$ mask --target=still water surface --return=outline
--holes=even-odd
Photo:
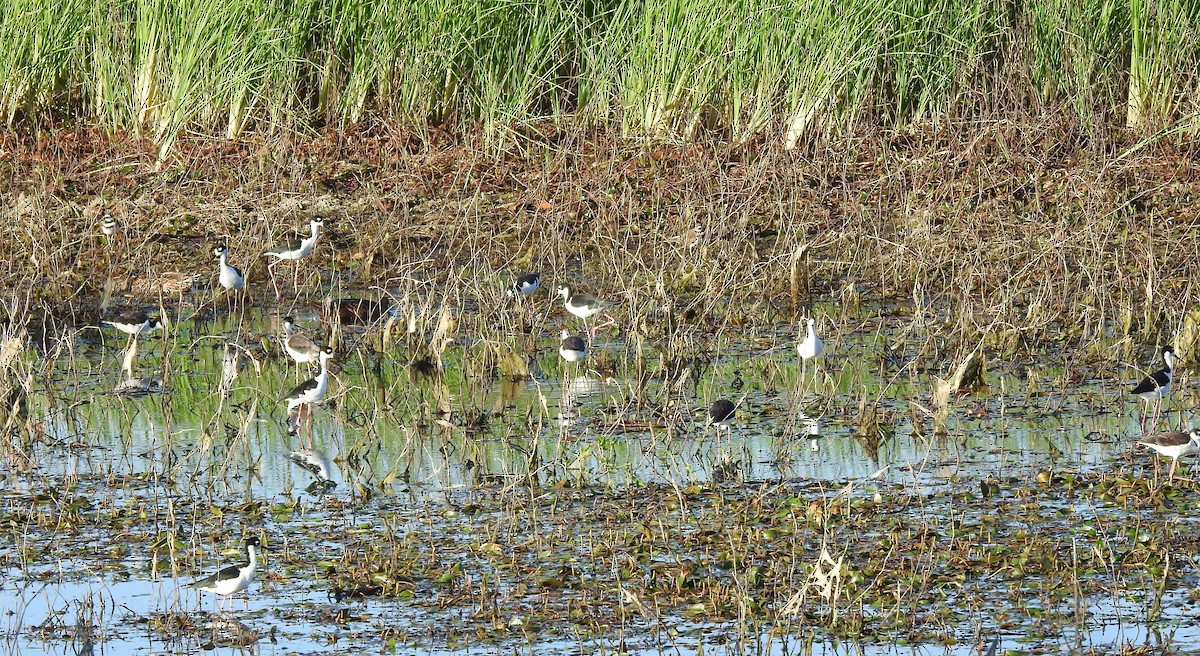
[[[268,316],[194,324],[179,321],[168,335],[144,339],[131,363],[122,337],[86,329],[68,337],[70,347],[53,357],[27,351],[15,367],[32,381],[28,413],[43,435],[7,461],[3,489],[9,513],[64,481],[95,511],[142,505],[156,522],[175,496],[303,509],[274,515],[276,524],[330,522],[352,529],[370,526],[384,503],[393,523],[416,522],[417,509],[476,493],[567,481],[614,490],[651,483],[672,485],[797,480],[837,490],[852,483],[860,495],[900,488],[921,493],[977,484],[979,480],[1029,481],[1045,470],[1080,472],[1126,469],[1148,476],[1154,460],[1130,446],[1138,430],[1137,406],[1125,394],[1135,372],[1058,368],[1033,362],[989,363],[987,387],[957,401],[941,437],[928,416],[931,371],[917,371],[918,357],[888,353],[886,332],[868,326],[827,337],[827,356],[801,371],[790,326],[714,342],[687,370],[634,377],[628,345],[600,336],[586,365],[563,363],[553,339],[536,343],[529,380],[505,381],[479,363],[485,342],[461,337],[443,353],[444,374],[419,373],[420,345],[397,333],[346,331],[328,400],[295,435],[288,435],[283,393],[313,372],[286,361],[273,338],[277,318]],[[146,619],[211,608],[215,601],[179,586],[200,572],[158,567],[147,550],[135,549],[117,565],[104,560],[105,549],[80,554],[78,539],[63,540],[62,549],[31,549],[28,541],[56,541],[55,531],[14,529],[6,543],[0,604],[5,610],[5,654],[130,654],[195,653],[208,645],[203,637],[165,640]],[[392,600],[335,601],[321,580],[263,575],[235,605],[238,617],[258,638],[245,646],[218,648],[229,653],[352,653],[362,649],[428,654],[496,653],[496,643],[437,637],[447,614]],[[959,646],[844,643],[809,632],[785,637],[760,634],[752,643],[726,644],[724,628],[677,618],[664,633],[645,623],[611,639],[551,631],[516,640],[504,651],[523,653],[599,653],[619,646],[629,653],[911,654],[976,653],[968,635]],[[1147,627],[1145,603],[1119,597],[1091,601],[1087,620],[1038,647],[1138,644],[1162,639],[1162,623]],[[299,447],[311,447],[329,458],[334,486],[324,487],[287,457]],[[738,420],[725,433],[704,425],[706,407],[719,397],[739,403]],[[218,548],[200,567],[238,559],[235,531]],[[1187,622],[1171,627],[1174,643],[1200,648],[1200,634]],[[227,354],[245,352],[239,376],[222,376]],[[1190,607],[1176,598],[1163,615],[1185,621]],[[319,619],[333,607],[353,618],[335,623]],[[90,525],[99,546],[114,540],[101,525]],[[382,627],[403,627],[404,640],[388,640]],[[1171,408],[1192,406],[1185,384]],[[868,422],[882,429],[870,438],[857,435]],[[1176,411],[1166,421],[1186,426],[1190,417]],[[1020,637],[1008,636],[1001,646],[1020,649]],[[317,328],[315,317],[301,317],[301,323]],[[90,638],[72,627],[91,626]],[[862,420],[872,406],[875,422]],[[259,565],[270,572],[270,555]]]

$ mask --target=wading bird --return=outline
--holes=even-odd
[[[228,566],[209,576],[187,585],[186,587],[214,593],[223,596],[222,606],[231,599],[231,595],[246,589],[254,577],[257,565],[256,550],[260,543],[258,538],[252,536],[245,540],[245,546],[247,550],[247,560],[245,564]]]
[[[279,295],[279,291],[273,271],[273,266],[283,260],[295,261],[310,256],[318,239],[319,229],[323,224],[323,218],[315,217],[310,220],[311,235],[303,238],[298,237],[283,244],[275,246],[267,250],[263,255],[275,257],[275,261],[268,265],[268,269],[277,298]],[[298,286],[298,274],[299,270],[297,266],[295,275],[294,286]]]
[[[823,341],[816,332],[815,327],[815,319],[809,318],[807,321],[807,335],[805,339],[797,344],[797,350],[800,357],[804,360],[806,360],[820,356],[823,351]]]
[[[245,284],[245,279],[242,273],[239,269],[228,263],[227,259],[228,253],[227,247],[222,245],[213,249],[214,256],[218,259],[219,283],[226,291],[233,291],[243,289]]]
[[[284,338],[283,342],[284,350],[292,360],[299,364],[311,363],[319,360],[322,349],[318,344],[308,337],[296,332],[294,319],[289,316],[284,318]]]
[[[730,429],[735,417],[736,411],[736,407],[734,403],[725,399],[721,399],[714,402],[711,406],[708,412],[708,424],[717,428],[717,430],[726,429]]]
[[[563,330],[561,334],[561,340],[559,352],[561,357],[568,362],[577,362],[586,358],[587,352],[587,347],[583,339],[576,335],[572,335],[569,330]]]
[[[508,296],[531,296],[539,289],[542,281],[540,272],[535,272],[522,275],[517,278],[512,287],[508,292]]]
[[[289,414],[295,409],[300,408],[302,413],[304,409],[323,400],[328,389],[328,362],[333,356],[333,348],[327,347],[319,353],[320,374],[301,383],[291,390],[282,400],[287,403]]]
[[[149,316],[146,312],[138,310],[130,310],[117,315],[101,322],[110,325],[129,335],[129,341],[126,347],[126,369],[131,368],[132,362],[137,356],[137,340],[139,336],[162,327],[161,323],[158,318]]]
[[[564,306],[568,312],[582,320],[584,324],[585,331],[588,331],[590,341],[594,339],[596,331],[608,325],[614,325],[611,321],[588,330],[587,320],[603,311],[608,306],[607,302],[579,292],[572,293],[569,287],[563,286],[558,289],[558,294],[564,298]]]
[[[1143,445],[1153,450],[1162,456],[1171,458],[1172,462],[1169,474],[1169,482],[1173,482],[1173,476],[1180,457],[1200,453],[1200,431],[1190,428],[1187,432],[1175,431],[1160,432],[1144,436],[1138,440],[1138,444]],[[1156,478],[1157,476],[1157,462],[1156,464]]]
[[[822,354],[824,344],[822,340],[818,335],[815,328],[815,319],[809,318],[807,321],[807,334],[806,338],[797,344],[797,352],[802,361],[802,380],[806,375],[806,365],[807,361]]]
[[[1157,423],[1161,408],[1161,403],[1169,394],[1174,375],[1173,370],[1178,360],[1172,348],[1166,347],[1162,354],[1166,367],[1146,377],[1132,390],[1132,394],[1141,398],[1151,406],[1153,411],[1153,424]],[[1141,424],[1141,430],[1145,434],[1147,414],[1143,412]]]

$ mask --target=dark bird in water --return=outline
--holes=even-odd
[[[568,362],[577,362],[586,358],[587,352],[587,346],[583,339],[576,335],[572,335],[568,330],[563,330],[561,334],[561,342],[559,352],[561,357]]]
[[[708,416],[709,424],[719,428],[730,428],[735,417],[736,407],[734,403],[725,399],[721,399],[714,402],[709,410]]]

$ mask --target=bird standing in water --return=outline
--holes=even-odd
[[[1174,376],[1174,369],[1177,363],[1177,358],[1173,350],[1169,347],[1163,350],[1162,355],[1166,367],[1153,373],[1141,380],[1131,393],[1147,402],[1153,410],[1153,424],[1157,424],[1160,413],[1162,401],[1169,395]],[[1147,413],[1143,413],[1141,423],[1141,432],[1146,433],[1146,425]]]
[[[1148,447],[1162,456],[1171,458],[1172,462],[1169,474],[1169,481],[1173,483],[1173,478],[1179,459],[1184,456],[1200,453],[1200,432],[1195,429],[1191,429],[1186,432],[1176,431],[1167,431],[1144,436],[1138,440],[1138,444]]]
[[[251,536],[245,540],[245,546],[247,550],[247,562],[241,565],[234,565],[228,566],[209,576],[187,585],[186,587],[214,593],[224,597],[221,604],[222,608],[231,600],[233,594],[246,589],[254,577],[257,566],[257,548],[260,544],[259,538]]]
[[[821,355],[823,351],[824,344],[822,339],[818,335],[815,328],[815,319],[809,318],[807,321],[807,334],[806,338],[797,344],[797,352],[802,361],[802,380],[806,379],[806,365],[808,361]]]

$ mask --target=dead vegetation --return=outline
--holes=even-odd
[[[194,274],[196,285],[213,284],[210,243],[227,242],[233,263],[248,270],[258,302],[266,300],[264,247],[301,229],[308,216],[325,216],[328,236],[300,283],[350,289],[410,290],[417,285],[438,285],[460,307],[479,305],[514,273],[542,269],[550,279],[578,283],[647,314],[663,310],[682,323],[738,328],[792,317],[817,301],[903,303],[942,340],[930,346],[943,356],[964,355],[982,345],[1006,351],[1066,344],[1093,356],[1116,341],[1128,348],[1170,339],[1195,301],[1196,199],[1200,181],[1189,153],[1155,148],[1091,150],[1082,136],[1048,126],[1003,122],[827,142],[801,153],[728,145],[637,146],[588,135],[551,133],[500,154],[447,135],[374,131],[240,143],[194,143],[180,150],[177,167],[155,174],[153,148],[88,132],[60,131],[43,138],[6,135],[3,204],[16,233],[0,247],[0,283],[40,325],[91,322],[97,299],[133,294],[168,304],[176,289],[154,283]],[[107,210],[128,226],[120,240],[108,247],[98,233],[98,216]]]
[[[399,314],[371,337],[331,335],[350,352],[347,366],[367,371],[404,349],[410,374],[374,388],[349,388],[329,412],[368,435],[347,450],[346,465],[370,461],[383,415],[401,417],[405,437],[436,427],[460,432],[464,463],[485,462],[489,423],[505,444],[540,435],[559,416],[530,405],[515,424],[502,424],[504,398],[485,408],[479,388],[539,374],[536,343],[561,319],[544,304],[499,308],[512,275],[534,270],[616,301],[622,347],[598,354],[591,364],[603,376],[619,370],[622,393],[598,419],[597,452],[628,428],[671,436],[687,419],[702,379],[743,377],[731,364],[715,373],[714,344],[730,332],[749,333],[753,350],[778,344],[780,327],[817,307],[834,321],[831,344],[856,327],[879,338],[871,350],[881,381],[953,374],[929,402],[933,433],[942,434],[957,393],[983,385],[982,366],[1018,352],[1070,353],[1063,378],[1082,360],[1126,361],[1135,347],[1169,341],[1182,326],[1184,356],[1194,334],[1197,169],[1188,152],[1089,148],[1080,136],[1045,127],[996,123],[918,134],[878,134],[790,153],[754,146],[636,146],[593,135],[547,134],[505,153],[488,152],[448,135],[377,131],[239,143],[180,143],[175,168],[155,173],[155,148],[85,132],[60,131],[39,139],[6,135],[0,143],[1,200],[14,236],[0,242],[0,288],[10,299],[8,332],[56,357],[76,357],[72,331],[95,324],[103,308],[125,303],[156,307],[167,317],[188,290],[216,283],[210,248],[219,240],[250,277],[252,304],[274,304],[261,251],[321,216],[327,220],[314,260],[298,269],[299,288],[281,268],[285,299],[332,311],[331,293],[387,298]],[[595,636],[634,623],[651,635],[670,618],[722,626],[731,640],[816,627],[836,638],[952,643],[967,626],[1057,633],[1081,622],[1067,611],[1118,588],[1163,598],[1171,555],[1195,552],[1194,540],[1167,519],[1196,486],[1158,488],[1120,473],[1052,472],[980,481],[981,499],[960,484],[927,494],[902,485],[856,495],[796,481],[674,486],[600,484],[568,450],[549,462],[532,446],[512,472],[477,471],[465,497],[399,510],[385,490],[408,469],[371,471],[346,498],[309,511],[337,517],[342,505],[384,520],[367,532],[328,535],[294,507],[230,509],[247,526],[271,523],[276,542],[296,545],[271,558],[275,585],[315,576],[334,599],[319,622],[342,623],[351,599],[412,598],[428,618],[454,614],[440,639],[472,634],[494,643],[578,627]],[[847,413],[866,457],[875,461],[905,412],[882,401],[892,385],[861,384],[844,398],[821,376],[812,382],[831,414]],[[25,406],[40,370],[15,367],[0,397],[10,470],[28,473],[45,430]],[[87,526],[98,517],[83,503],[39,503],[15,494],[1,515],[23,536]],[[780,364],[746,361],[746,377],[768,390],[787,388]],[[1063,510],[1064,498],[1106,507],[1090,524]],[[223,429],[234,445],[246,442],[253,404]],[[109,244],[97,229],[105,211],[119,217],[124,231]],[[144,543],[152,536],[144,519],[127,520]],[[212,499],[202,499],[186,511],[208,519]],[[171,401],[188,406],[181,375]],[[914,414],[928,396],[904,397]],[[331,557],[303,545],[337,545]],[[447,359],[465,380],[448,380]],[[119,559],[133,547],[108,545]],[[156,631],[174,632],[164,614]],[[914,436],[930,418],[912,419]],[[214,535],[228,527],[209,517]]]

